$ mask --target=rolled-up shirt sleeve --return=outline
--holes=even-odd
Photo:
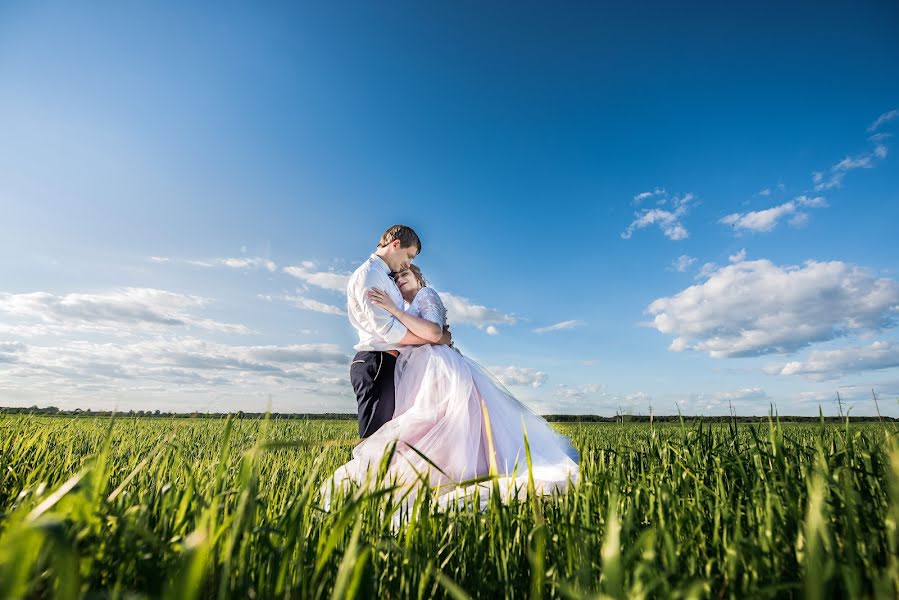
[[[360,317],[361,324],[373,334],[390,344],[399,344],[407,332],[407,328],[383,308],[375,306],[367,297],[367,291],[376,287],[386,291],[391,284],[386,275],[381,274],[371,270],[365,278],[363,285],[356,289],[356,299],[361,312]]]

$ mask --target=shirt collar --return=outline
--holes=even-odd
[[[380,256],[375,253],[371,254],[372,263],[379,268],[386,274],[389,276],[393,273],[387,264]]]

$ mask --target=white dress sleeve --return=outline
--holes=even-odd
[[[418,305],[421,317],[422,318],[437,324],[442,327],[446,325],[446,309],[442,301],[436,291],[431,288],[425,287],[420,290],[416,295],[415,301]]]

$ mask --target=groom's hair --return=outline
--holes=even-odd
[[[404,225],[394,225],[386,230],[382,235],[378,244],[378,248],[386,246],[396,240],[400,240],[400,248],[406,248],[413,246],[417,247],[417,254],[421,253],[421,242],[418,236],[412,228]]]

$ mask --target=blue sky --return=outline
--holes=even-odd
[[[882,414],[899,416],[899,243],[899,168],[899,10],[890,3],[628,5],[512,3],[321,3],[301,6],[222,2],[200,7],[148,2],[71,4],[11,2],[0,10],[0,404],[154,410],[265,410],[354,412],[356,406],[346,372],[355,337],[343,313],[342,281],[372,250],[382,230],[395,223],[411,224],[424,240],[418,264],[449,305],[457,346],[501,377],[516,395],[541,412],[586,413],[728,414],[765,414],[772,403],[784,414],[836,414],[838,392],[854,414],[875,414],[870,390],[878,392]]]

